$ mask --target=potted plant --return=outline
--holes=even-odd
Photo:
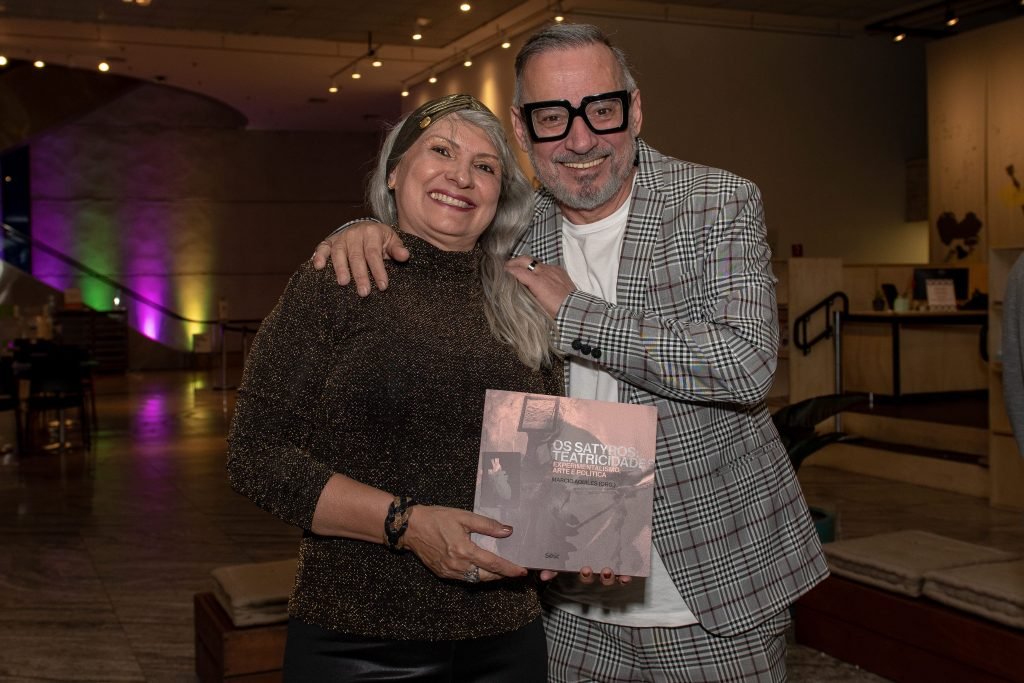
[[[818,433],[815,428],[817,424],[841,412],[866,401],[866,395],[857,393],[847,393],[817,396],[781,408],[772,415],[772,419],[787,450],[794,470],[798,472],[802,463],[813,454],[828,444],[852,438],[842,431]],[[832,512],[811,506],[809,509],[820,539],[824,543],[835,540],[836,515]]]

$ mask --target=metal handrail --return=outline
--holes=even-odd
[[[838,300],[842,303],[841,311],[844,316],[849,310],[849,298],[843,291],[835,291],[810,308],[798,317],[794,323],[793,344],[807,356],[810,352],[811,348],[819,342],[832,337],[835,333],[835,327],[833,321],[833,304]],[[825,309],[825,328],[813,338],[808,339],[808,325],[811,317],[821,309]]]
[[[194,319],[183,315],[151,299],[127,286],[50,246],[17,230],[5,223],[0,223],[4,235],[14,241],[31,246],[82,273],[111,287],[124,296],[153,309],[177,321],[216,327],[220,346],[221,364],[221,385],[226,387],[227,348],[224,339],[225,332],[240,332],[243,360],[247,354],[247,338],[256,332],[263,319]],[[107,315],[117,311],[95,311]]]
[[[138,292],[46,244],[11,227],[5,222],[2,226],[3,233],[13,240],[27,244],[49,255],[83,273],[110,286],[121,293],[178,321],[199,324],[216,325],[225,321],[215,319],[205,320],[189,318],[158,303]],[[259,320],[235,320],[230,322],[243,323],[259,322]]]

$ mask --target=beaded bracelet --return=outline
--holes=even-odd
[[[388,508],[384,526],[384,541],[389,550],[396,552],[401,551],[400,542],[407,529],[411,513],[411,507],[418,504],[412,496],[395,496]]]

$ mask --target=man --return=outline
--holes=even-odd
[[[1008,275],[1004,297],[1002,347],[1003,373],[1003,390],[1006,409],[1018,446],[1019,453],[1024,456],[1024,255],[1017,258]]]
[[[605,571],[600,578],[606,589],[584,584],[593,577],[561,577],[546,591],[550,681],[783,681],[788,606],[828,573],[800,488],[763,402],[775,370],[778,339],[774,285],[759,193],[755,185],[730,173],[665,157],[638,138],[643,120],[641,97],[623,56],[595,26],[555,24],[530,37],[517,57],[513,125],[541,183],[527,241],[507,267],[556,321],[558,346],[569,356],[567,387],[571,396],[655,405],[660,410],[651,577],[618,585]],[[370,292],[365,260],[382,288],[382,249],[395,259],[405,256],[394,235],[380,227],[359,226],[334,239],[339,281],[349,281],[348,260],[361,294]],[[314,258],[322,262],[331,246],[321,244]]]

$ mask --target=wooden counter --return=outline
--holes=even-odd
[[[899,396],[903,394],[987,389],[988,385],[986,362],[981,358],[982,330],[987,324],[987,311],[917,312],[858,312],[845,315],[842,334],[844,390]]]

